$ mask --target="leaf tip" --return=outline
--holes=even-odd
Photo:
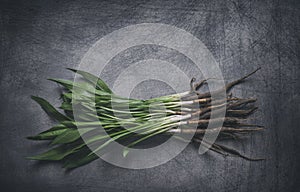
[[[30,157],[25,157],[25,159],[30,160],[42,160],[37,156],[28,156]]]
[[[70,68],[67,67],[66,69],[76,73],[78,71],[76,69]]]
[[[129,151],[130,150],[126,147],[125,149],[124,147],[123,153],[123,157],[126,157],[128,155]]]
[[[40,97],[32,95],[31,94],[30,98],[36,101],[36,100],[40,99]]]
[[[31,140],[36,140],[35,137],[36,136],[27,136],[26,139]]]

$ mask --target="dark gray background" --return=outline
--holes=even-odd
[[[300,86],[299,82],[300,68],[300,4],[298,0],[234,1],[213,0],[201,1],[178,1],[174,0],[158,1],[26,1],[8,1],[1,1],[0,9],[1,13],[1,57],[0,68],[1,108],[0,121],[1,129],[0,174],[1,188],[11,191],[167,191],[296,191],[300,189],[299,164],[300,160],[299,149]],[[257,97],[260,109],[253,117],[253,122],[265,125],[267,130],[240,141],[230,143],[247,155],[255,157],[264,157],[268,160],[261,162],[250,162],[238,158],[224,157],[210,152],[202,156],[198,155],[194,146],[190,146],[174,159],[163,165],[154,168],[142,170],[131,170],[115,167],[101,160],[97,160],[86,166],[67,172],[62,169],[60,164],[50,163],[38,163],[26,160],[23,157],[45,150],[48,144],[29,141],[23,138],[46,129],[54,123],[41,110],[38,105],[30,100],[30,95],[38,95],[46,98],[57,107],[60,103],[58,86],[46,80],[48,77],[72,78],[72,74],[63,68],[70,67],[76,68],[88,48],[104,35],[122,27],[143,22],[153,22],[169,24],[186,30],[203,41],[219,63],[226,80],[232,80],[260,66],[262,70],[241,86],[237,86],[232,92],[236,95],[246,97]],[[101,76],[105,80],[111,85],[123,68],[136,61],[136,58],[158,58],[181,64],[189,76],[202,77],[193,71],[189,60],[171,50],[150,46],[144,46],[139,48],[134,48],[116,57]],[[173,92],[167,85],[156,81],[149,81],[141,84],[133,91],[133,96],[140,97],[156,96]]]

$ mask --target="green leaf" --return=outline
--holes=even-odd
[[[49,78],[48,80],[55,82],[65,87],[66,89],[71,90],[73,89],[73,81],[61,79]]]
[[[83,94],[82,91],[84,91],[90,94],[105,95],[111,96],[111,93],[106,92],[102,90],[98,90],[96,89],[91,85],[87,83],[83,82],[77,83],[79,82],[74,82],[69,80],[61,79],[59,79],[51,78],[47,80],[49,80],[57,83],[60,84],[69,90],[73,92],[74,92],[73,86],[77,88],[76,91],[76,93],[78,97]],[[74,95],[71,96],[74,97]]]
[[[96,135],[89,139],[84,143],[80,142],[81,143],[77,142],[68,144],[64,144],[50,150],[41,154],[35,156],[29,157],[27,157],[27,159],[36,160],[52,160],[54,161],[61,160],[68,156],[77,152],[82,148],[88,144],[95,143],[93,142],[99,141],[105,138],[107,138],[107,135]],[[91,155],[92,153],[88,154]]]
[[[84,143],[78,146],[74,147],[73,148],[67,145],[62,145],[52,149],[39,155],[34,156],[30,157],[26,157],[29,159],[34,160],[52,160],[54,161],[61,160],[67,156],[77,151],[85,145]]]
[[[53,78],[49,78],[48,80],[52,81],[61,85],[70,91],[74,92],[73,86],[74,87],[78,88],[76,90],[77,95],[80,97],[80,95],[82,95],[84,91],[88,91],[92,92],[93,87],[90,85],[86,83],[80,82],[82,83],[77,83],[70,80],[61,79]],[[74,93],[70,95],[65,95],[68,96],[72,96],[73,98],[74,94]]]
[[[79,74],[85,78],[85,79],[89,81],[95,85],[96,83],[96,87],[99,89],[109,93],[113,93],[112,92],[105,82],[96,76],[87,72],[79,70],[68,68],[66,68],[74,72]]]
[[[57,124],[59,125],[56,125],[49,129],[40,133],[40,134],[49,132],[57,130],[65,129],[69,128],[67,127],[62,124]]]
[[[56,137],[51,144],[53,145],[58,144],[63,144],[70,143],[74,141],[75,141],[81,137],[81,134],[84,134],[92,130],[94,130],[94,128],[86,128],[84,129],[80,129],[80,133],[77,129],[70,129],[66,131],[62,134]]]
[[[73,108],[71,103],[69,102],[64,101],[61,105],[60,108],[67,111],[73,111]]]
[[[35,136],[31,136],[27,137],[28,139],[35,140],[49,140],[53,139],[59,135],[60,135],[68,130],[68,128],[64,128],[66,129],[61,129],[50,131],[44,132],[39,134]]]
[[[64,101],[72,100],[72,93],[70,92],[65,93],[61,94],[61,97],[63,100]]]
[[[39,97],[33,96],[31,96],[32,99],[37,102],[48,115],[57,120],[60,122],[63,121],[67,121],[71,119],[57,111],[51,104],[44,99]]]

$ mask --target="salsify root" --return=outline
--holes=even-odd
[[[163,96],[146,100],[142,100],[130,98],[125,98],[115,95],[103,81],[97,77],[89,73],[83,71],[72,69],[68,69],[84,77],[84,81],[80,82],[74,82],[62,79],[49,79],[63,86],[67,90],[61,94],[62,104],[60,108],[64,110],[65,114],[61,113],[45,100],[41,98],[33,96],[32,99],[36,101],[43,109],[48,114],[59,123],[55,126],[34,136],[27,137],[32,140],[50,140],[52,146],[57,146],[42,154],[30,157],[28,159],[43,160],[63,161],[66,168],[74,168],[88,163],[98,158],[97,152],[103,150],[113,141],[118,141],[130,139],[130,143],[124,147],[123,155],[125,159],[131,148],[146,140],[150,139],[157,135],[168,135],[176,133],[177,138],[184,141],[184,135],[189,134],[194,134],[192,141],[198,143],[202,144],[212,151],[225,155],[231,155],[240,157],[249,160],[262,160],[247,157],[235,150],[217,143],[210,143],[203,139],[204,134],[219,133],[218,140],[225,138],[230,139],[235,139],[247,134],[263,130],[263,126],[250,123],[248,117],[259,108],[255,106],[256,98],[241,98],[233,97],[229,91],[236,85],[242,82],[261,68],[258,69],[239,79],[226,84],[224,88],[211,92],[200,93],[199,89],[206,84],[209,79],[202,80],[196,83],[193,77],[190,83],[190,90],[183,93]],[[75,121],[73,114],[73,108],[76,104],[82,109],[82,121]],[[89,144],[97,146],[94,151],[88,148]],[[226,98],[218,97],[222,92],[226,92]],[[81,137],[83,134],[88,138],[83,141]],[[212,95],[217,96],[212,99]],[[100,131],[99,126],[103,127]],[[103,136],[104,131],[107,135]]]
[[[191,96],[189,95],[184,97],[186,100],[186,98],[191,99],[201,99],[211,97],[211,95],[217,95],[223,92],[224,91],[228,92],[232,87],[242,82],[246,79],[251,76],[259,70],[261,69],[259,66],[259,68],[237,80],[231,82],[225,85],[225,87],[219,90],[217,90],[211,93],[212,92],[207,92],[202,94],[196,91],[197,95],[193,95]],[[198,84],[203,85],[202,81]],[[195,87],[191,89],[194,90],[196,90],[196,87]],[[203,81],[206,82],[206,81],[207,80]],[[199,87],[198,85],[197,87]]]
[[[194,137],[193,140],[194,142],[203,144],[203,146],[209,148],[209,150],[216,152],[225,156],[237,156],[250,161],[260,161],[265,159],[263,158],[253,158],[246,156],[242,154],[236,150],[220,144],[212,143],[212,144],[207,141],[203,140],[203,137]]]

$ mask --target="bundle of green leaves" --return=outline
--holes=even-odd
[[[229,83],[221,90],[214,91],[215,96],[225,90],[227,94],[226,98],[217,99],[212,103],[212,93],[208,92],[200,93],[198,90],[206,84],[207,79],[196,83],[194,77],[191,81],[191,90],[182,93],[158,97],[145,100],[121,97],[113,93],[103,80],[91,74],[84,71],[68,69],[82,76],[85,81],[79,82],[75,82],[63,79],[49,79],[63,86],[64,90],[61,96],[62,102],[60,107],[65,113],[60,112],[43,98],[32,96],[32,99],[38,103],[46,113],[58,122],[58,124],[45,131],[33,136],[28,137],[28,139],[35,140],[49,140],[53,148],[41,154],[27,158],[35,160],[62,161],[65,168],[74,168],[88,163],[98,158],[97,152],[104,150],[113,141],[128,141],[124,147],[123,156],[126,157],[132,147],[157,135],[171,135],[175,133],[179,133],[183,136],[186,134],[193,134],[192,142],[201,143],[212,151],[225,155],[232,155],[241,157],[250,160],[261,160],[247,157],[233,149],[217,143],[210,143],[203,139],[204,134],[219,132],[218,140],[227,139],[234,139],[250,132],[262,130],[262,126],[244,123],[247,117],[253,113],[257,108],[254,104],[256,100],[253,98],[245,99],[233,97],[229,91],[233,86],[242,82],[257,71],[258,69],[251,73],[235,81]],[[75,106],[79,106],[82,111],[81,121],[75,120],[73,112]],[[212,109],[217,113],[225,110],[225,118],[211,118],[211,113]],[[223,126],[219,127],[211,127],[207,129],[208,124],[214,122],[223,122]],[[180,142],[185,142],[184,137],[177,137]],[[88,147],[90,145],[96,146],[93,150]],[[197,127],[196,131],[190,127]],[[84,134],[85,140],[81,139]],[[99,126],[103,127],[100,131]]]

